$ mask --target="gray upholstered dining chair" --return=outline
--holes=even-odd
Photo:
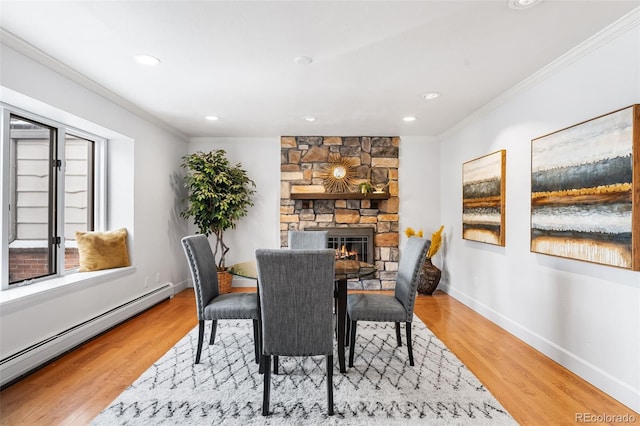
[[[347,328],[350,332],[349,340],[350,342],[349,367],[353,367],[357,321],[395,322],[397,346],[402,346],[400,328],[400,323],[405,321],[408,353],[410,365],[414,365],[411,336],[411,326],[413,315],[415,299],[420,271],[430,244],[429,240],[416,237],[410,237],[401,253],[394,295],[374,294],[364,294],[360,293],[347,295]]]
[[[333,312],[334,270],[335,254],[333,249],[324,249],[296,249],[292,250],[266,249],[256,250],[258,281],[262,328],[262,358],[261,363],[264,369],[263,415],[269,415],[271,376],[271,357],[286,356],[307,356],[326,355],[326,370],[328,414],[333,416]]]
[[[209,344],[214,344],[218,320],[233,319],[253,319],[255,361],[259,363],[260,331],[260,317],[258,307],[258,298],[256,293],[231,293],[223,294],[219,293],[216,262],[206,235],[200,234],[184,237],[181,241],[191,272],[195,293],[199,329],[198,342],[195,364],[200,362],[204,336],[205,321],[212,320],[212,329]]]
[[[327,248],[328,240],[328,231],[289,231],[288,236],[288,249],[322,249]]]

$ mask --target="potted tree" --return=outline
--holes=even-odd
[[[219,149],[207,153],[199,152],[183,156],[181,165],[187,172],[185,179],[185,187],[188,191],[188,205],[185,210],[180,213],[183,218],[192,218],[200,233],[208,236],[214,233],[216,240],[213,250],[217,265],[219,283],[221,292],[227,292],[231,286],[232,275],[226,271],[225,258],[229,248],[225,243],[223,237],[226,230],[235,228],[238,220],[247,215],[249,206],[253,206],[253,199],[255,184],[248,176],[240,163],[232,165],[227,158],[225,150]]]

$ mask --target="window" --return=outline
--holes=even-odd
[[[94,230],[94,168],[95,142],[87,139],[66,134],[65,139],[65,167],[64,192],[65,204],[64,225],[65,247],[65,270],[72,270],[79,267],[78,251],[75,242],[75,231],[89,231]]]
[[[102,150],[97,148],[104,140],[44,119],[20,114],[9,113],[8,179],[9,183],[8,244],[8,285],[28,284],[47,277],[58,276],[77,269],[79,265],[77,247],[75,243],[75,232],[95,230],[100,216],[96,208],[96,193],[104,192],[96,185],[96,165],[100,164],[97,157]]]

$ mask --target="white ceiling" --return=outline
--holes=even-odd
[[[507,0],[435,1],[108,1],[0,1],[0,27],[180,131],[194,137],[242,137],[296,135],[438,135],[496,97],[640,5],[640,0],[546,0],[534,7],[522,10],[509,9]],[[131,57],[138,53],[149,53],[161,59],[161,65],[151,68],[136,64]],[[314,58],[310,65],[297,65],[293,58],[303,55]],[[439,91],[443,96],[430,102],[423,99],[424,92]],[[216,123],[204,120],[206,114],[221,117]],[[408,124],[401,119],[410,114],[418,119]],[[312,124],[303,120],[304,115],[318,117]]]

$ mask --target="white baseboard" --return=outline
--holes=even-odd
[[[514,321],[464,293],[445,284],[438,288],[523,341],[572,372],[635,411],[640,413],[640,390],[612,376],[603,370],[561,347],[529,329]]]
[[[122,305],[44,341],[38,343],[18,353],[8,357],[0,361],[0,386],[4,386],[27,374],[40,366],[72,349],[93,337],[126,320],[140,312],[166,299],[172,297],[176,293],[174,283],[166,283],[162,286],[140,297]]]
[[[190,280],[185,280],[173,285],[175,286],[174,287],[173,293],[176,294],[186,289],[193,286],[190,286]]]

